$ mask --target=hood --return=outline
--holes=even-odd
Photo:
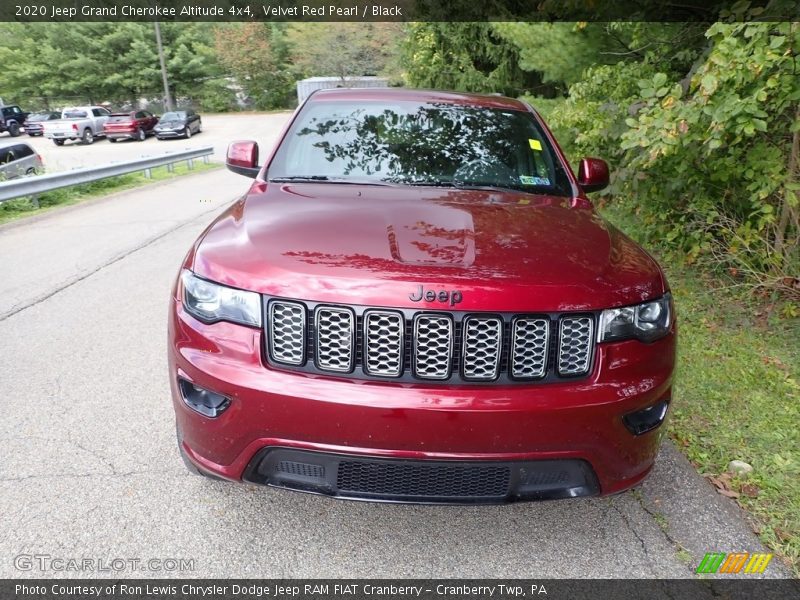
[[[275,296],[317,301],[384,306],[442,308],[438,292],[462,292],[458,310],[539,311],[586,310],[631,304],[659,296],[665,291],[660,269],[642,249],[604,221],[585,201],[574,206],[568,198],[505,192],[334,184],[256,184],[250,194],[229,208],[208,229],[196,246],[192,259],[195,272],[214,281]],[[436,292],[437,299],[416,301],[420,288]]]

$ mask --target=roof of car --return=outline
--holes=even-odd
[[[309,102],[325,100],[376,101],[399,101],[403,100],[430,103],[436,102],[461,105],[522,111],[528,111],[527,106],[522,102],[515,99],[493,94],[478,94],[459,92],[402,88],[390,88],[342,88],[322,89],[312,94],[309,98]]]
[[[32,146],[25,141],[20,141],[16,139],[12,140],[6,139],[8,140],[0,140],[0,149],[12,146],[24,145],[30,147]]]

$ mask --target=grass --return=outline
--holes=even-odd
[[[800,319],[783,319],[773,314],[759,301],[726,288],[724,281],[683,264],[678,258],[654,249],[667,273],[675,299],[679,332],[679,355],[672,415],[669,427],[670,436],[696,467],[755,517],[755,529],[764,543],[784,557],[796,574],[800,575]],[[606,207],[603,215],[634,238],[640,237],[634,217],[618,207]],[[730,460],[743,460],[755,468],[746,480],[724,475]],[[725,548],[721,551],[742,551],[747,549]]]
[[[60,189],[40,195],[38,199],[38,208],[30,198],[19,198],[0,203],[0,224],[50,211],[55,208],[76,204],[89,199],[107,195],[112,193],[143,186],[155,182],[221,168],[219,163],[205,163],[201,160],[194,160],[194,170],[189,169],[185,162],[177,163],[173,172],[169,172],[166,167],[152,168],[152,177],[148,178],[141,172],[105,179],[90,183]]]

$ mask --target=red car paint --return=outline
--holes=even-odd
[[[142,140],[147,136],[155,134],[153,129],[160,119],[147,111],[133,111],[129,113],[113,113],[104,125],[103,130],[107,138],[114,141],[118,139],[138,139]]]
[[[658,265],[647,253],[596,213],[547,128],[536,116],[559,161],[563,163],[574,193],[569,197],[518,193],[514,191],[311,183],[267,183],[265,174],[276,153],[273,149],[249,191],[211,224],[189,252],[181,268],[213,282],[274,297],[321,303],[446,312],[497,313],[586,312],[633,305],[663,296],[669,288]],[[591,466],[602,494],[618,493],[640,482],[650,470],[658,450],[663,427],[635,436],[623,423],[624,416],[670,399],[676,347],[674,318],[667,335],[649,344],[632,339],[596,344],[589,375],[573,380],[484,384],[364,380],[354,377],[277,369],[265,359],[265,330],[226,322],[206,324],[186,312],[180,280],[174,286],[169,314],[169,366],[173,401],[183,453],[201,471],[231,480],[241,480],[260,450],[270,447],[305,449],[348,456],[454,461],[534,461],[546,459],[581,459]],[[532,111],[520,101],[494,96],[403,90],[333,90],[313,95],[307,102],[407,100],[518,111]],[[189,409],[177,384],[179,377],[230,398],[230,407],[214,419]],[[602,161],[582,163],[581,181],[591,188],[592,177],[607,177]],[[436,294],[417,301],[419,286]],[[455,308],[450,294],[455,289],[461,296]],[[240,148],[233,155],[245,158],[249,150]]]

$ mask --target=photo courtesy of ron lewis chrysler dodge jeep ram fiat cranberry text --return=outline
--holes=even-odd
[[[674,309],[663,271],[645,251],[599,216],[585,195],[608,185],[608,166],[600,159],[582,159],[576,178],[539,114],[523,102],[498,96],[397,89],[337,89],[317,92],[298,108],[275,148],[261,165],[256,142],[233,142],[228,150],[228,168],[255,179],[250,189],[207,228],[185,257],[174,287],[169,314],[169,369],[179,448],[189,469],[203,475],[353,499],[404,502],[492,503],[619,493],[639,483],[653,467],[671,397],[676,341]]]

